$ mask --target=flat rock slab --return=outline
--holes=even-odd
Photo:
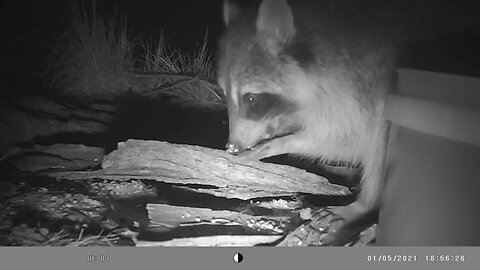
[[[107,132],[110,128],[114,117],[113,113],[115,109],[114,105],[104,104],[91,104],[88,106],[81,106],[68,103],[63,103],[41,96],[34,96],[19,98],[10,98],[2,96],[0,99],[0,156],[4,155],[16,148],[19,143],[26,143],[37,137],[45,137],[71,133],[93,134]]]
[[[228,198],[249,199],[262,197],[290,196],[299,193],[330,195],[351,195],[346,187],[329,183],[327,179],[294,167],[240,159],[221,150],[214,149],[198,146],[175,144],[159,141],[131,140],[117,144],[119,148],[103,158],[102,169],[94,171],[58,172],[49,174],[60,179],[72,180],[89,179],[125,180],[136,179],[147,179],[182,185],[189,189]]]
[[[74,144],[57,144],[48,146],[36,145],[30,148],[20,148],[11,155],[14,161],[12,162],[16,169],[23,172],[38,173],[45,171],[70,171],[89,170],[87,169],[98,167],[105,153],[103,148]]]

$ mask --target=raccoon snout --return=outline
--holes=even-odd
[[[250,150],[252,148],[244,148],[242,147],[238,144],[229,142],[229,143],[226,144],[226,150],[229,154],[233,154],[236,155],[246,150]]]
[[[239,146],[233,143],[228,142],[225,147],[226,147],[226,151],[230,154],[237,154],[241,151],[240,150]]]

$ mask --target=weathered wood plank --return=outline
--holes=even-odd
[[[176,144],[158,141],[130,140],[118,144],[118,149],[106,156],[103,161],[101,170],[86,172],[61,172],[49,174],[60,179],[69,179],[73,180],[97,178],[115,180],[148,179],[184,185],[188,188],[218,196],[230,198],[249,199],[258,197],[289,196],[299,193],[304,193],[330,195],[350,195],[348,189],[342,186],[330,184],[327,179],[294,167],[244,160],[231,155],[224,151],[197,146]]]

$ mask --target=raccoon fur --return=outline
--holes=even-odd
[[[360,186],[361,190],[353,204],[332,211],[338,218],[344,220],[343,226],[339,228],[330,243],[336,245],[345,244],[349,237],[344,235],[347,227],[375,211],[379,202],[379,194],[384,176],[384,161],[388,127],[383,115],[386,94],[392,86],[395,63],[393,47],[384,30],[377,26],[377,22],[366,21],[345,6],[335,4],[335,1],[309,1],[263,0],[258,9],[245,11],[227,0],[224,4],[224,22],[227,28],[219,43],[218,72],[218,83],[223,88],[227,100],[229,123],[229,138],[227,152],[255,160],[282,154],[291,154],[322,162],[339,161],[362,165],[363,169]]]

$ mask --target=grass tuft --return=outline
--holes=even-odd
[[[208,31],[205,35],[202,43],[198,45],[193,54],[183,53],[177,49],[173,49],[167,44],[165,36],[161,31],[159,41],[155,44],[151,41],[142,43],[143,53],[141,60],[143,65],[141,70],[142,74],[136,74],[144,79],[136,88],[149,89],[141,92],[147,95],[155,95],[159,94],[171,96],[174,101],[182,105],[207,107],[214,106],[223,106],[222,91],[219,86],[214,83],[215,73],[212,58],[207,49],[207,41]]]
[[[192,54],[182,52],[169,46],[166,41],[165,35],[162,31],[157,42],[149,41],[140,41],[139,37],[129,35],[127,28],[127,20],[125,15],[120,15],[115,8],[110,16],[99,11],[95,1],[82,1],[72,4],[68,23],[69,27],[50,56],[47,68],[47,82],[53,87],[64,91],[68,94],[85,98],[95,98],[112,99],[121,95],[130,94],[153,96],[168,96],[173,101],[181,105],[207,107],[218,106],[223,107],[222,91],[214,81],[215,74],[213,61],[207,47],[207,32],[202,42],[198,45]],[[134,49],[141,48],[141,52],[134,56]]]
[[[47,68],[47,81],[51,86],[64,90],[68,93],[76,96],[89,97],[93,96],[100,97],[105,97],[127,91],[130,85],[131,80],[128,75],[128,71],[132,69],[134,65],[132,54],[136,39],[129,36],[127,30],[127,20],[125,15],[119,15],[116,9],[109,15],[102,16],[96,5],[96,1],[90,2],[72,2],[70,9],[70,21],[67,22],[70,27],[64,34],[58,45],[50,55]]]

